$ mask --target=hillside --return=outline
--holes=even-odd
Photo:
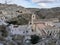
[[[20,24],[26,24],[31,19],[31,16],[30,16],[31,15],[31,12],[25,8],[21,6],[19,6],[15,4],[0,4],[0,19],[1,17],[5,17],[6,19],[8,19],[8,22],[10,22],[10,19],[11,21],[14,21],[14,20],[16,21],[19,22],[18,24],[20,23]],[[22,21],[23,23],[21,23]],[[18,17],[20,17],[18,18]],[[27,22],[25,23],[25,22]],[[20,19],[19,19],[20,18]],[[18,19],[18,20],[17,19]]]
[[[21,21],[24,22],[23,24],[27,24],[27,22],[29,22],[29,20],[31,20],[31,15],[34,13],[36,14],[37,19],[59,18],[60,19],[60,7],[50,8],[50,9],[39,9],[39,8],[24,8],[25,7],[19,6],[15,4],[0,4],[0,18],[4,16],[7,19],[10,21],[11,20],[13,21],[12,19],[15,19],[15,18],[18,19],[18,21],[20,21],[19,23],[21,24]],[[20,17],[20,20],[19,19],[18,17]],[[26,23],[25,23],[26,22]]]

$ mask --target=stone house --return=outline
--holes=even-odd
[[[8,27],[10,31],[11,36],[12,35],[33,35],[34,34],[31,29],[31,26],[25,25],[12,25],[12,24]]]

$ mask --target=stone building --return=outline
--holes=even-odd
[[[31,21],[29,22],[32,27],[32,30],[37,33],[36,34],[38,34],[38,35],[43,36],[43,35],[47,35],[48,33],[51,33],[53,35],[53,33],[58,33],[60,29],[59,29],[59,27],[56,27],[55,23],[58,23],[59,21],[58,18],[53,18],[53,19],[36,19],[36,15],[35,14],[32,15],[32,17],[31,17]],[[52,33],[51,33],[52,32]]]
[[[10,31],[11,36],[12,35],[33,35],[34,34],[31,29],[31,26],[25,25],[12,25],[12,24],[8,27]]]

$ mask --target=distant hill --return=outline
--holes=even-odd
[[[56,8],[44,9],[39,9],[35,8],[37,9],[33,8],[29,8],[27,9],[35,13],[38,17],[36,18],[60,18],[60,7],[54,7]]]

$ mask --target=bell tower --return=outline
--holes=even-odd
[[[34,13],[33,15],[32,13],[32,19],[35,19],[36,18]]]
[[[34,19],[35,21],[36,17],[34,13],[31,15],[31,20],[29,22],[30,25],[33,25],[34,23]]]
[[[33,12],[31,19],[32,26],[34,23],[34,21],[36,18],[35,14]]]

